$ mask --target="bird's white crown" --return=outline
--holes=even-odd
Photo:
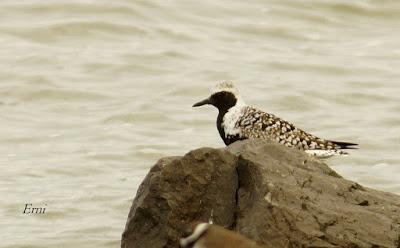
[[[215,93],[224,91],[233,93],[236,97],[237,95],[238,97],[239,93],[232,81],[221,81],[223,82],[219,82],[212,87],[211,92],[213,94]]]

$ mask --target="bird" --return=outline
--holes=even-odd
[[[180,247],[183,248],[263,248],[256,243],[239,234],[229,230],[217,225],[206,223],[198,223],[194,222],[196,223],[192,223],[186,232],[184,237],[180,239]]]
[[[320,158],[326,158],[338,155],[348,155],[347,149],[358,149],[358,144],[354,143],[329,140],[320,138],[312,134],[306,132],[298,128],[293,124],[274,115],[263,111],[248,105],[244,102],[234,84],[229,81],[223,81],[216,84],[211,90],[211,95],[207,98],[194,104],[193,107],[197,107],[205,105],[212,105],[219,110],[216,122],[218,131],[222,139],[227,146],[239,140],[252,139],[262,139],[271,140],[286,146],[296,148],[304,151],[307,153]]]

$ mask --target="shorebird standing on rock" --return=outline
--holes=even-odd
[[[180,240],[180,244],[181,248],[263,248],[254,242],[237,233],[227,230],[219,226],[206,223],[196,223],[188,232],[186,237],[185,237]]]
[[[222,82],[217,84],[213,89],[210,97],[193,105],[193,107],[196,107],[208,104],[215,106],[219,111],[217,119],[217,127],[220,135],[226,145],[228,145],[238,140],[259,138],[272,140],[289,147],[294,147],[318,157],[325,158],[335,155],[342,155],[349,154],[342,149],[357,149],[358,144],[321,139],[300,129],[296,128],[293,124],[271,114],[267,113],[245,104],[238,92],[233,83],[229,82]]]

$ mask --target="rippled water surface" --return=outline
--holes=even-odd
[[[291,121],[300,127],[322,137],[360,143],[361,148],[348,157],[330,159],[328,163],[345,177],[371,187],[400,194],[400,1],[378,0],[324,0],[204,1],[121,1],[43,1],[4,1],[0,1],[0,167],[0,238],[2,247],[118,247],[129,209],[138,186],[150,167],[162,156],[182,154],[200,146],[223,147],[215,126],[216,110],[209,107],[192,110],[191,105],[209,94],[209,87],[219,80],[234,80],[246,102]],[[46,214],[33,216],[21,214],[26,203],[47,207]]]

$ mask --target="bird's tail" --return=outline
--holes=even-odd
[[[331,142],[334,144],[339,146],[341,150],[342,149],[357,149],[360,147],[355,147],[359,145],[355,143],[346,142],[330,141]]]

